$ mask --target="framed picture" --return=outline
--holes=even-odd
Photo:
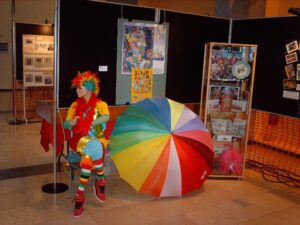
[[[221,86],[217,85],[211,85],[209,91],[209,99],[220,99],[221,95]]]
[[[211,119],[212,128],[214,132],[214,134],[221,135],[232,135],[233,133],[233,122],[231,120],[223,119]]]
[[[233,136],[239,138],[243,138],[245,135],[245,133],[247,121],[242,119],[234,119],[233,128]]]
[[[286,89],[295,89],[296,87],[296,83],[294,78],[290,79],[284,79],[283,82],[283,88]]]
[[[54,70],[53,69],[53,57],[51,56],[47,56],[45,57],[44,58],[44,66],[45,70],[46,68]]]
[[[286,64],[290,64],[294,62],[297,62],[298,61],[298,57],[296,52],[292,52],[294,53],[291,53],[285,56],[286,62]]]
[[[44,76],[44,84],[48,86],[52,86],[53,84],[53,76]]]
[[[239,98],[239,92],[240,88],[237,86],[231,86],[215,85],[211,84],[209,90],[209,99],[212,100],[218,99],[219,105],[218,109],[222,111],[231,111],[232,109],[232,101],[234,100],[238,100]],[[212,105],[212,109],[216,109],[216,103],[217,101],[212,101],[209,103],[215,103]]]
[[[39,74],[35,74],[34,79],[34,84],[37,85],[43,85],[43,75]]]
[[[23,65],[24,69],[26,70],[30,69],[34,69],[34,57],[32,56],[26,56],[25,58],[24,56]]]
[[[33,86],[34,84],[34,72],[24,72],[24,86]]]
[[[296,80],[299,81],[300,81],[300,64],[297,64]]]
[[[287,78],[290,78],[295,77],[295,72],[293,64],[290,64],[286,66],[285,65],[285,69]]]
[[[296,41],[291,42],[287,44],[286,45],[286,49],[288,54],[297,50],[298,50],[298,41],[294,40]]]
[[[209,111],[214,110],[219,110],[219,105],[220,105],[219,101],[221,100],[218,99],[209,99],[208,102],[208,109]]]
[[[233,97],[231,98],[235,100],[239,99],[239,89],[241,89],[237,86],[232,86],[226,85],[226,86],[214,84],[212,84],[211,86],[210,84],[209,95],[209,99],[220,99],[222,95],[230,95]]]
[[[247,111],[248,101],[233,100],[232,103],[232,111],[235,112],[245,112]]]
[[[43,69],[44,68],[43,57],[41,56],[37,56],[34,58],[35,62],[34,60],[34,65],[35,69]]]
[[[153,69],[153,74],[164,74],[165,61],[166,43],[166,26],[162,24],[159,25],[151,23],[133,22],[125,22],[123,25],[122,50],[122,65],[121,74],[131,74],[131,68],[140,69]]]

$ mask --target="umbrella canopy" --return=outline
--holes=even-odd
[[[206,179],[211,173],[214,157],[214,153],[210,134],[198,116],[184,105],[166,98],[148,98],[132,105],[123,113],[118,117],[111,136],[111,140],[112,150],[111,155],[121,177],[135,188],[139,192],[149,193],[161,197],[180,196],[201,187]]]

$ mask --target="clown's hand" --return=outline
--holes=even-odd
[[[110,118],[110,116],[106,114],[104,115],[103,115],[98,118],[92,122],[92,126],[96,126],[103,123],[107,122]]]
[[[64,128],[71,130],[72,128],[72,126],[70,122],[71,121],[65,120],[63,126],[64,124]]]
[[[65,120],[64,123],[64,128],[69,129],[71,130],[73,126],[75,126],[77,123],[77,121],[79,117],[77,116],[72,119],[70,120]]]

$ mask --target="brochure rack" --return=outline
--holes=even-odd
[[[242,177],[245,163],[245,157],[247,146],[249,122],[250,118],[251,105],[254,77],[257,47],[257,45],[228,43],[217,43],[211,42],[205,44],[205,50],[203,72],[200,115],[212,135],[215,154],[212,176],[219,176]]]

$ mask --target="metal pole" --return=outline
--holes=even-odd
[[[20,120],[17,120],[16,101],[16,32],[15,13],[15,0],[12,0],[11,8],[12,26],[12,80],[13,98],[13,114],[14,120],[9,122],[9,125],[16,125],[21,124],[24,122]]]
[[[232,39],[232,27],[233,21],[234,20],[230,19],[229,27],[228,38],[228,43],[231,43]]]
[[[57,183],[57,164],[56,159],[57,161],[56,149],[57,145],[56,134],[56,123],[57,101],[58,95],[57,86],[59,74],[59,34],[60,26],[59,28],[60,14],[60,0],[56,0],[55,3],[55,11],[54,32],[54,43],[55,47],[54,56],[55,60],[54,61],[54,65],[53,86],[53,119],[52,123],[53,127],[53,183],[47,184],[42,187],[42,190],[45,192],[54,194],[63,192],[67,190],[68,190],[68,186],[66,184],[62,183]]]
[[[16,46],[15,48],[16,41],[15,32],[16,34],[15,23],[15,0],[12,0],[12,9],[11,7],[12,13],[11,11],[12,15],[12,64],[13,82],[13,102],[14,112],[13,112],[15,120],[16,120],[16,101],[15,92],[16,86],[15,88],[16,74]]]
[[[155,23],[159,23],[160,21],[160,10],[161,9],[157,8],[155,10],[155,18],[154,19]]]
[[[58,59],[59,53],[58,54],[59,48],[58,49],[59,42],[59,27],[58,23],[59,19],[59,5],[60,1],[56,0],[55,12],[54,31],[54,44],[55,48],[54,55],[55,53],[54,59],[55,57],[54,66],[54,73],[53,92],[53,149],[54,147],[53,154],[53,172],[54,190],[56,190],[57,177],[56,160],[57,156],[56,155],[56,149],[57,145],[56,136],[56,125],[57,99],[57,83],[58,67],[59,57]]]

